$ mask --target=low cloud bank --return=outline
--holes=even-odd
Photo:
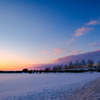
[[[81,61],[83,59],[87,61],[89,59],[91,59],[95,61],[96,63],[96,61],[100,61],[100,49],[96,50],[91,52],[89,52],[82,54],[74,55],[62,57],[55,60],[51,63],[49,64],[39,64],[29,67],[29,69],[45,69],[47,67],[51,67],[51,68],[55,66],[56,65],[61,64],[65,64],[71,62],[69,61],[75,62],[77,60]]]

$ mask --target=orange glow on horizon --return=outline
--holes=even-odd
[[[28,59],[26,59],[23,57],[21,57],[17,55],[10,53],[2,51],[0,51],[0,70],[21,70],[26,67],[31,63]]]
[[[18,70],[22,70],[24,68],[32,69],[30,68],[35,67],[42,65],[43,64],[45,64],[45,62],[49,63],[51,62],[48,62],[43,59],[41,60],[42,59],[38,59],[36,58],[35,60],[35,56],[32,60],[32,58],[25,57],[22,55],[10,52],[5,51],[1,51],[0,49],[0,70],[3,71],[7,71]]]

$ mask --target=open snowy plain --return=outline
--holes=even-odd
[[[93,72],[95,73],[56,73],[38,74],[0,74],[0,100],[93,100],[91,99],[89,99],[88,96],[85,99],[80,96],[81,95],[85,96],[84,94],[90,94],[87,92],[92,92],[92,87],[93,85],[95,89],[95,86],[100,82],[99,77],[100,79],[100,73],[99,73]],[[97,82],[97,84],[92,84],[96,82]],[[94,100],[96,100],[96,99],[92,99]],[[91,90],[90,88],[91,86]],[[99,98],[98,100],[100,100]],[[85,90],[85,93],[84,92]]]

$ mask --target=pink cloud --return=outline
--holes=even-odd
[[[58,55],[62,53],[64,50],[64,49],[57,48],[53,50],[56,51],[52,54],[57,55]]]
[[[65,51],[69,53],[73,53],[71,52],[73,51],[67,48]]]
[[[94,29],[93,27],[86,27],[87,24],[88,26],[91,25],[96,25],[100,24],[100,18],[99,16],[97,20],[93,20],[87,23],[86,23],[84,27],[78,28],[74,34],[73,38],[72,38],[66,43],[69,45],[75,41],[75,40],[81,36],[85,35],[86,33]]]
[[[63,53],[63,52],[72,53],[73,51],[67,48],[65,49],[54,49],[56,52],[53,54],[56,55]]]
[[[74,51],[69,49],[65,50],[69,53],[73,54],[77,54],[82,52],[83,51],[79,50]]]
[[[67,48],[65,49],[54,49],[55,53],[54,51],[54,55],[58,55],[64,53],[62,52],[72,53],[73,51]]]
[[[67,48],[63,50],[66,52],[72,54],[77,54],[83,52],[81,50],[77,50],[73,51],[75,50],[71,50]]]
[[[65,51],[62,49],[56,48],[58,49],[54,49],[54,51]]]
[[[42,51],[43,54],[46,54],[48,52],[46,51]]]
[[[78,51],[73,51],[74,54],[77,54],[83,52],[80,50],[76,50]]]
[[[54,52],[50,51],[52,52],[44,51],[40,52],[43,54],[44,54],[57,55],[61,54],[64,50],[62,49],[54,49]]]
[[[95,25],[100,24],[100,21],[98,20],[95,20],[91,21],[85,24],[86,25]]]
[[[55,51],[52,52],[42,51],[43,54],[46,54],[57,55],[61,54],[65,52],[72,54],[77,54],[81,52],[80,50],[74,51],[67,48],[65,49],[61,49],[57,48],[59,49],[52,49]]]
[[[55,52],[54,55],[58,55],[62,53],[60,52]]]
[[[78,29],[77,29],[74,35],[76,36],[74,37],[79,37],[85,34],[89,31],[93,30],[93,28],[87,27],[83,27]]]
[[[99,49],[94,50],[96,51],[100,51],[100,47]]]

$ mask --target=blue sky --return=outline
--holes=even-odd
[[[3,69],[6,65],[8,69],[15,69],[12,67],[16,65],[16,69],[22,66],[27,66],[31,64],[47,63],[51,62],[55,59],[65,56],[70,55],[93,51],[100,48],[100,38],[99,40],[100,34],[100,5],[99,7],[100,1],[98,0],[47,0],[1,0],[0,3],[0,54],[3,54],[0,58],[1,69]],[[14,65],[11,63],[14,62]]]

